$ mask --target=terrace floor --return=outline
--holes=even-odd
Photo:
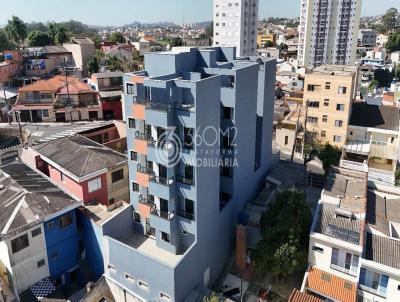
[[[156,240],[150,237],[139,234],[135,232],[131,232],[123,238],[122,238],[121,242],[149,256],[167,264],[171,266],[176,266],[183,257],[183,255],[176,255],[161,248],[156,246]]]

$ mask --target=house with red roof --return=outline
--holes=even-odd
[[[100,103],[98,92],[92,89],[88,84],[81,82],[78,78],[72,77],[66,77],[58,75],[50,79],[41,80],[28,85],[24,86],[18,90],[18,97],[13,109],[14,114],[20,113],[21,121],[26,122],[64,122],[86,120],[93,120],[102,119],[103,115]]]

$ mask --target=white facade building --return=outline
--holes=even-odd
[[[300,66],[313,67],[325,64],[342,65],[354,65],[358,38],[361,9],[361,0],[302,0],[301,9],[301,15],[299,29],[299,38],[298,57]]]
[[[235,46],[237,50],[237,56],[255,56],[257,47],[257,32],[258,12],[259,0],[214,0],[214,46]]]

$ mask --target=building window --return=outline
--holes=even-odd
[[[40,268],[44,266],[45,264],[45,260],[43,259],[37,262],[37,268]]]
[[[315,101],[311,101],[310,103],[309,101],[309,107],[314,108],[319,108],[319,102]]]
[[[384,297],[386,297],[387,291],[387,287],[389,279],[390,278],[386,275],[382,274],[382,275],[376,272],[372,272],[365,269],[366,268],[361,268],[360,273],[360,279],[359,283],[363,286],[365,286],[371,289],[372,289],[380,295]]]
[[[222,105],[221,111],[222,119],[233,120],[234,116],[234,109],[230,107],[226,107]]]
[[[312,250],[318,252],[323,253],[324,249],[320,247],[314,245],[313,247],[312,245]]]
[[[112,172],[111,176],[112,180],[112,183],[115,183],[120,181],[124,179],[124,173],[123,169],[122,169]]]
[[[351,264],[352,254],[348,253],[346,253],[345,264],[345,268],[349,270],[351,268]]]
[[[130,83],[127,83],[126,86],[127,94],[134,94],[134,84]]]
[[[307,118],[307,122],[313,124],[319,123],[318,122],[318,118],[316,117],[308,116]]]
[[[321,131],[321,136],[322,138],[326,138],[326,131],[324,130]]]
[[[164,293],[160,292],[160,299],[163,301],[167,302],[171,301],[171,300],[170,296]]]
[[[233,171],[232,167],[226,166],[222,166],[221,169],[221,176],[225,177],[232,178]]]
[[[131,282],[135,282],[135,280],[132,275],[131,275],[127,273],[124,274],[126,279]]]
[[[339,111],[344,111],[345,105],[343,104],[337,104],[336,106],[336,110]]]
[[[324,88],[329,90],[331,87],[331,83],[330,82],[326,82],[325,86],[326,87]]]
[[[88,189],[89,193],[95,192],[96,191],[102,188],[101,180],[100,176],[99,178],[94,179],[88,182]]]
[[[285,143],[283,144],[288,145],[289,137],[287,136],[285,136]]]
[[[33,238],[34,237],[35,237],[41,234],[41,228],[38,228],[36,229],[31,232]]]
[[[52,221],[47,223],[47,227],[48,229],[52,229],[55,225],[55,223],[56,222]]]
[[[138,212],[134,212],[133,215],[134,222],[141,223],[141,217],[139,213]]]
[[[328,116],[327,115],[323,115],[322,120],[322,122],[326,123],[328,120]]]
[[[25,234],[21,236],[12,240],[11,242],[12,252],[15,253],[16,253],[28,247],[29,245],[29,241],[28,234]]]
[[[136,128],[136,120],[133,118],[128,118],[129,129],[130,128],[132,129]]]
[[[333,139],[335,141],[333,142],[340,143],[341,141],[341,136],[334,135]]]
[[[148,291],[149,289],[149,285],[143,281],[139,280],[138,281],[138,286],[142,289]]]
[[[137,183],[133,182],[132,183],[132,191],[135,192],[139,192],[139,185]]]
[[[73,218],[72,220],[72,215],[70,214],[66,214],[62,216],[61,215],[60,222],[60,226],[61,228],[65,228],[70,225],[72,224]]]
[[[117,270],[116,266],[113,265],[109,263],[107,266],[108,270],[116,272],[115,271]]]
[[[341,120],[336,120],[335,123],[335,127],[342,127],[343,125],[343,121]]]
[[[336,248],[332,248],[331,263],[331,264],[338,265],[339,261],[339,250]]]
[[[138,160],[138,156],[137,152],[133,151],[130,151],[130,157],[132,161],[136,161]]]
[[[338,90],[338,94],[346,94],[347,91],[347,87],[345,87],[339,86]]]
[[[168,233],[162,232],[161,233],[162,237],[161,235],[162,240],[166,242],[170,242],[170,235]]]
[[[329,99],[324,99],[324,105],[325,107],[329,106]]]
[[[65,183],[64,182],[66,181],[65,176],[62,172],[60,172],[60,176],[61,182]]]
[[[48,109],[43,109],[43,114],[42,112],[43,117],[49,117],[49,113]]]
[[[321,86],[319,85],[315,85],[309,84],[307,87],[307,91],[317,92],[321,90]]]

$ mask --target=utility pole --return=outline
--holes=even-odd
[[[297,137],[298,132],[299,128],[299,124],[301,112],[301,107],[298,103],[298,116],[296,124],[295,133],[295,135],[293,145],[291,157],[291,161],[293,164],[295,150]]]
[[[23,145],[24,147],[23,132],[22,134],[21,118],[21,112],[19,111],[15,111],[15,116],[17,120],[19,128],[20,138],[21,142]]]
[[[3,91],[5,104],[8,106],[7,112],[8,123],[11,124],[11,122],[9,112],[11,110],[11,106],[9,106],[11,104],[8,104],[7,99],[7,97],[5,89],[5,83],[3,83]]]
[[[64,71],[66,83],[67,93],[67,104],[69,111],[70,119],[70,123],[72,126],[72,106],[70,98],[69,87],[67,74],[66,65],[66,60],[65,58],[63,59],[64,63]]]

